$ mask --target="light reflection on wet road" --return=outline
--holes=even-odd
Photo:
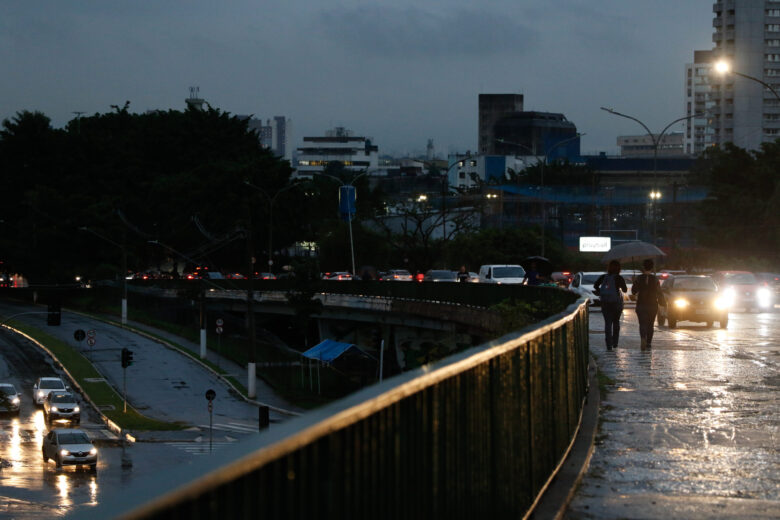
[[[681,323],[676,330],[657,326],[652,351],[640,351],[634,309],[625,309],[619,349],[611,353],[604,349],[603,320],[597,309],[591,316],[591,349],[603,374],[612,380],[601,406],[602,422],[590,468],[568,512],[567,518],[780,518],[780,371],[780,312],[756,314],[731,313],[728,329],[711,328],[700,324]]]

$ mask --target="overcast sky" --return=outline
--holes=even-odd
[[[561,112],[583,132],[582,152],[615,151],[618,134],[642,133],[640,126],[599,110],[606,105],[639,118],[655,131],[684,114],[684,68],[696,50],[712,48],[712,0],[395,0],[353,1],[331,0],[124,1],[4,0],[0,2],[0,119],[5,119],[24,109],[44,111],[58,128],[74,117],[73,112],[105,112],[129,99],[131,111],[142,112],[148,109],[184,109],[189,86],[200,86],[200,93],[212,106],[236,114],[253,114],[264,119],[281,114],[293,120],[295,145],[305,135],[319,135],[332,126],[346,126],[357,134],[373,137],[381,152],[397,154],[423,152],[428,138],[434,139],[437,154],[476,149],[478,93],[524,93],[526,110]]]

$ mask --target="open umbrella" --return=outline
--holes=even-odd
[[[666,256],[664,252],[652,244],[640,241],[633,241],[624,243],[614,247],[602,257],[602,262],[607,263],[612,260],[617,260],[622,262],[630,260],[635,261],[651,258]]]
[[[532,263],[536,263],[536,270],[539,274],[548,278],[550,277],[553,271],[553,265],[547,258],[539,256],[532,256],[521,261],[521,266],[527,271],[529,271]]]

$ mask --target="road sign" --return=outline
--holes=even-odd
[[[93,329],[91,329],[87,332],[87,336],[91,338],[95,337],[96,335],[96,331]]]
[[[218,327],[222,327],[224,323],[223,320],[224,319],[219,318],[217,319],[216,320],[216,326]]]
[[[217,327],[216,328],[216,333],[218,334],[222,334],[223,330],[223,328],[219,326]]]
[[[85,331],[81,329],[77,329],[74,333],[74,339],[79,342],[84,340],[86,336],[86,335]]]
[[[212,389],[208,389],[206,392],[205,396],[208,401],[212,401],[215,398],[216,394],[214,390]]]
[[[89,337],[87,340],[87,344],[91,347],[95,346],[96,342],[96,339],[93,337]]]

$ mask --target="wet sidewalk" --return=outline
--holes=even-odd
[[[606,352],[602,317],[597,307],[591,314],[590,348],[597,362],[606,393],[602,395],[599,429],[590,465],[564,517],[584,519],[726,518],[780,518],[780,313],[751,314],[733,313],[728,329],[709,328],[701,324],[683,324],[675,330],[657,326],[652,350],[641,351],[634,308],[624,310],[620,344],[616,351]]]

